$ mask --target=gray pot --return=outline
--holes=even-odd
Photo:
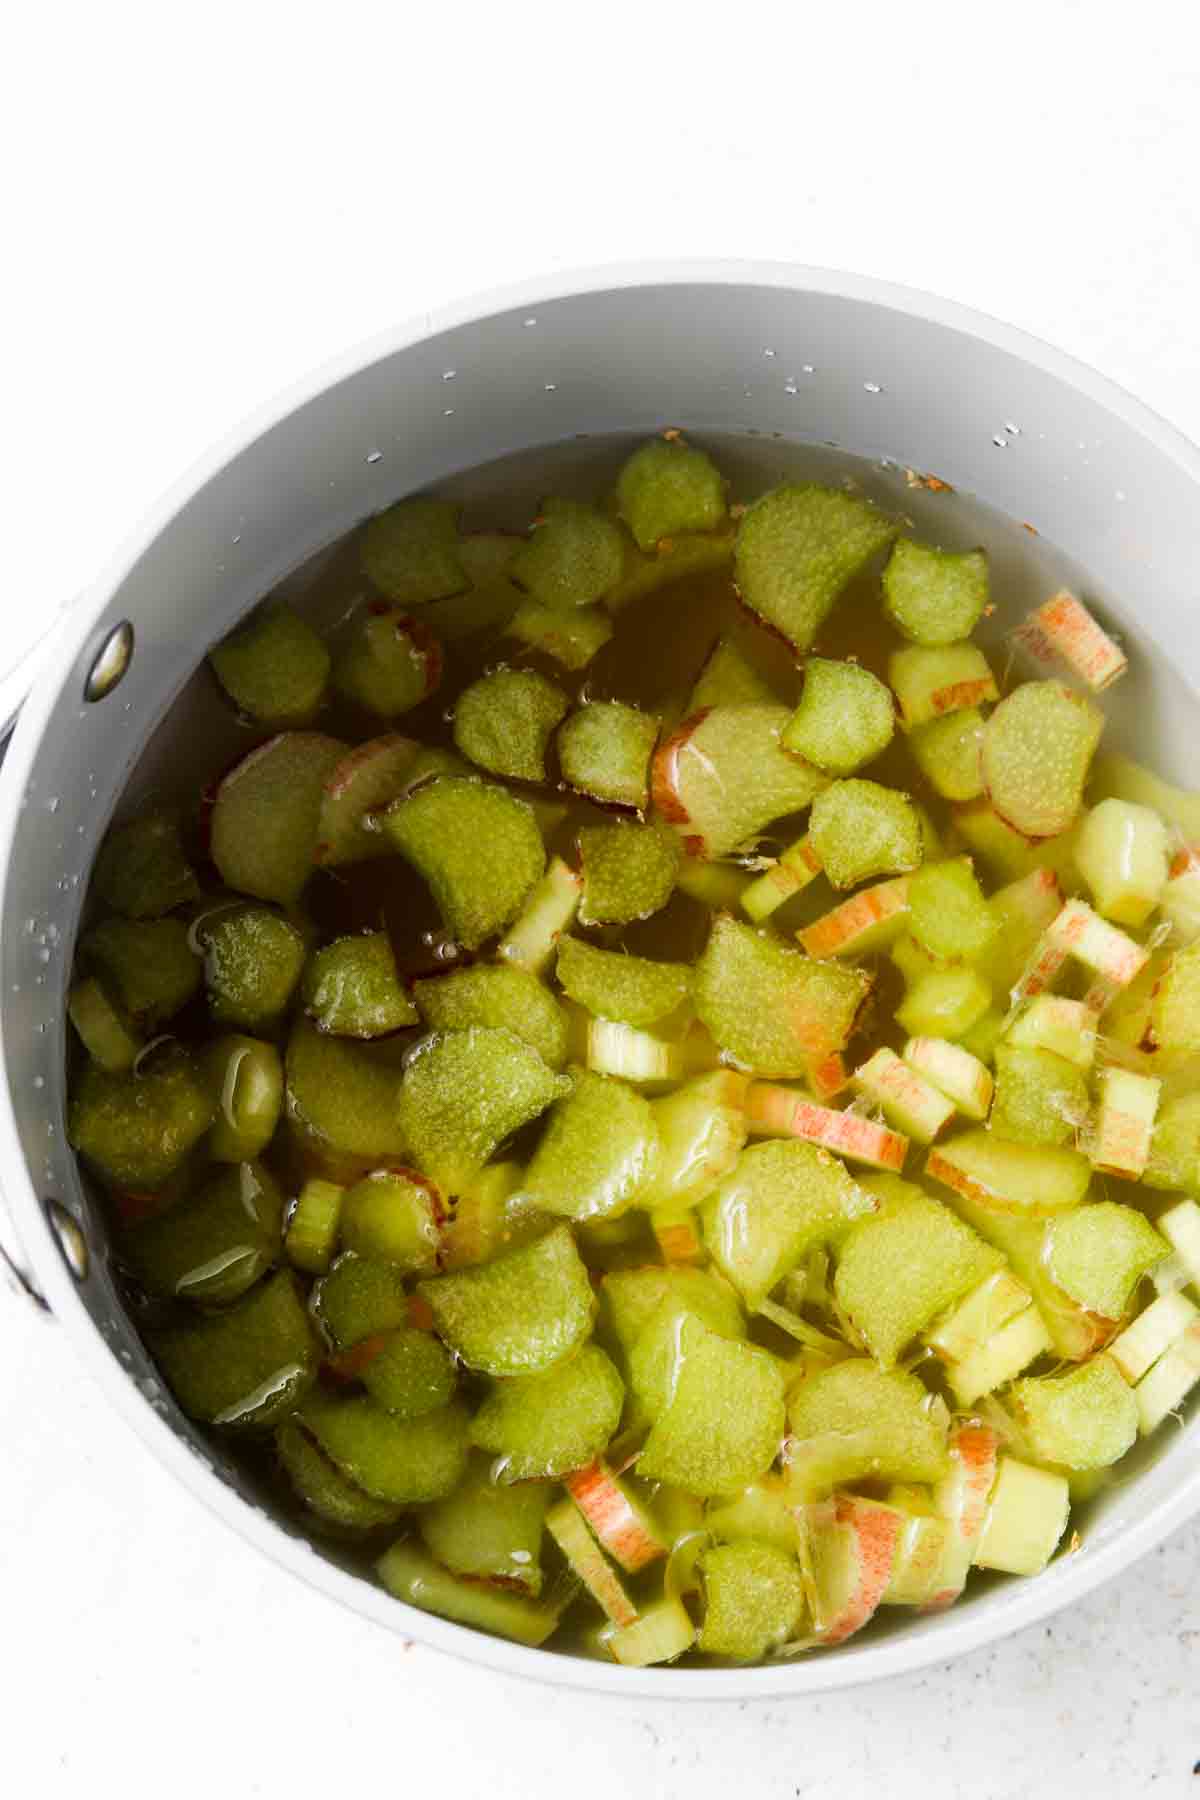
[[[1120,694],[1116,723],[1136,721],[1140,751],[1166,775],[1186,781],[1193,705],[1188,685],[1200,664],[1194,583],[1200,564],[1200,452],[1136,402],[1085,368],[1010,329],[949,304],[867,280],[784,266],[720,264],[611,269],[510,290],[409,325],[335,362],[241,429],[171,491],[68,620],[13,735],[0,788],[3,897],[0,936],[0,1169],[31,1283],[45,1297],[113,1406],[197,1497],[283,1566],[391,1630],[507,1672],[609,1692],[699,1698],[816,1692],[937,1662],[1047,1616],[1121,1570],[1200,1508],[1200,1443],[1195,1428],[1169,1432],[1095,1508],[1081,1553],[1062,1557],[1039,1579],[986,1584],[941,1617],[896,1616],[890,1627],[827,1655],[747,1671],[627,1670],[503,1643],[405,1607],[308,1545],[184,1419],[163,1389],[115,1292],[102,1226],[86,1196],[64,1137],[64,994],[88,867],[134,762],[209,646],[293,566],[396,496],[513,451],[588,433],[651,431],[666,421],[703,431],[775,433],[929,470],[1038,530],[1088,571],[1091,590],[1135,632],[1141,655]]]

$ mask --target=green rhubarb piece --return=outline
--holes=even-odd
[[[1083,820],[1074,847],[1075,863],[1092,893],[1097,912],[1119,924],[1136,927],[1144,923],[1161,901],[1170,875],[1170,843],[1166,824],[1156,811],[1111,797],[1090,808]]]
[[[621,528],[595,508],[579,501],[553,498],[543,502],[540,519],[509,565],[512,577],[539,604],[563,610],[589,605],[604,596],[620,579],[625,561]]]
[[[419,604],[455,594],[469,584],[457,535],[455,509],[450,504],[427,497],[405,499],[368,521],[361,545],[361,567],[374,586],[390,599],[404,605]]]
[[[313,1308],[316,1317],[333,1346],[339,1350],[406,1326],[409,1319],[409,1302],[402,1269],[393,1264],[347,1253],[341,1255],[313,1289]]]
[[[746,1327],[736,1306],[730,1307],[728,1293],[711,1279],[706,1285],[694,1284],[690,1290],[677,1285],[667,1289],[665,1297],[641,1330],[626,1357],[630,1399],[630,1416],[627,1422],[633,1429],[660,1418],[672,1401],[680,1365],[680,1335],[684,1320],[698,1321],[719,1337],[741,1340],[746,1339]]]
[[[92,884],[99,899],[113,911],[133,919],[155,918],[197,897],[200,885],[184,851],[178,814],[169,809],[154,809],[140,815],[109,832],[98,855]]]
[[[125,1011],[152,1028],[172,1018],[200,988],[202,967],[190,944],[188,928],[181,920],[170,918],[139,920],[110,918],[89,929],[80,942],[81,957],[98,969]]]
[[[1076,1471],[1110,1467],[1133,1446],[1138,1434],[1138,1405],[1134,1394],[1111,1357],[1100,1355],[1065,1373],[1019,1379],[1012,1387],[1008,1401],[1037,1459]]]
[[[116,1188],[142,1192],[158,1190],[173,1176],[210,1125],[215,1110],[212,1094],[193,1058],[178,1050],[153,1061],[138,1074],[109,1072],[89,1063],[73,1081],[67,1121],[68,1139],[105,1182]]]
[[[537,1483],[506,1485],[495,1482],[487,1459],[473,1456],[461,1482],[451,1494],[422,1510],[418,1527],[426,1547],[443,1568],[478,1581],[494,1580],[514,1584],[525,1593],[535,1597],[543,1587],[540,1554],[550,1490]]]
[[[375,603],[359,611],[349,627],[333,668],[333,684],[346,699],[384,719],[394,719],[412,710],[439,688],[444,659],[441,646],[424,619],[413,617],[398,609]]]
[[[470,1427],[472,1443],[498,1457],[497,1476],[505,1483],[560,1477],[591,1462],[606,1446],[619,1424],[624,1398],[624,1385],[611,1359],[595,1344],[585,1344],[577,1353],[547,1371],[497,1383],[484,1400]]]
[[[1073,1144],[1090,1111],[1086,1072],[1054,1052],[1002,1042],[994,1051],[995,1091],[990,1123],[995,1136],[1017,1143],[1057,1146]]]
[[[305,1019],[296,1022],[286,1052],[286,1106],[289,1122],[310,1153],[337,1161],[339,1156],[362,1159],[371,1164],[404,1155],[404,1139],[397,1120],[397,1101],[400,1085],[399,1069],[377,1059],[369,1048],[326,1035]]]
[[[967,707],[915,727],[908,733],[907,744],[921,772],[939,796],[950,801],[963,802],[975,799],[983,792],[980,752],[984,719],[978,707]]]
[[[1151,1025],[1156,1047],[1173,1054],[1196,1055],[1200,1050],[1200,940],[1175,952],[1157,984],[1151,1005]]]
[[[555,1103],[521,1189],[524,1198],[539,1211],[581,1220],[615,1217],[640,1201],[653,1177],[657,1148],[657,1136],[651,1104],[625,1082],[584,1070],[575,1073],[571,1091]]]
[[[406,1420],[421,1417],[447,1405],[453,1397],[456,1385],[454,1368],[449,1353],[431,1332],[401,1325],[387,1332],[375,1353],[365,1363],[361,1371],[361,1379],[371,1398],[393,1416]]]
[[[284,1082],[282,1058],[275,1046],[253,1037],[232,1034],[211,1041],[204,1047],[203,1060],[216,1101],[216,1112],[206,1145],[209,1157],[217,1162],[238,1163],[252,1160],[268,1147],[277,1126],[283,1105]]]
[[[956,1218],[950,1209],[912,1184],[863,1182],[874,1191],[881,1207],[878,1214],[855,1225],[839,1246],[833,1291],[842,1310],[876,1360],[890,1367],[931,1322],[1003,1263],[1003,1257]]]
[[[334,766],[323,785],[315,858],[318,866],[336,866],[391,854],[392,844],[381,830],[373,828],[372,815],[400,796],[422,772],[433,772],[428,766],[432,752],[423,751],[415,740],[398,734],[386,734],[359,745]],[[456,766],[458,760],[439,753]]]
[[[731,638],[722,637],[713,645],[686,703],[685,716],[689,717],[703,710],[729,705],[774,703],[775,697],[768,683],[759,675],[743,652]]]
[[[399,1516],[401,1508],[395,1505],[375,1499],[347,1479],[318,1446],[303,1427],[293,1420],[286,1420],[275,1432],[275,1450],[280,1463],[300,1498],[311,1512],[328,1524],[353,1530],[369,1530],[393,1523]]]
[[[884,612],[902,635],[918,645],[943,646],[968,637],[989,604],[988,556],[980,549],[952,553],[904,537],[896,540],[882,577]]]
[[[246,1162],[217,1171],[195,1194],[145,1222],[129,1234],[121,1249],[141,1285],[150,1293],[215,1303],[237,1299],[279,1258],[284,1202],[282,1193],[270,1173],[258,1163]]]
[[[790,1555],[795,1555],[798,1543],[797,1520],[785,1483],[779,1475],[770,1474],[760,1482],[750,1485],[732,1498],[724,1497],[709,1501],[705,1506],[703,1524],[712,1539],[719,1543],[753,1542],[771,1544]]]
[[[1092,1172],[1087,1159],[1072,1149],[1044,1146],[1036,1147],[1004,1139],[985,1128],[965,1131],[929,1151],[926,1165],[930,1175],[947,1184],[962,1197],[980,1202],[984,1206],[1034,1217],[1054,1214],[1076,1205],[1084,1198]]]
[[[676,1011],[688,995],[691,972],[686,964],[657,962],[616,951],[607,951],[567,935],[559,940],[556,970],[557,978],[567,996],[596,1016],[623,1021],[638,1027],[648,1027]]]
[[[548,1600],[538,1600],[510,1588],[462,1578],[447,1571],[423,1550],[403,1540],[384,1553],[375,1566],[385,1589],[400,1601],[452,1621],[530,1646],[540,1646],[557,1628],[562,1607]]]
[[[496,1255],[542,1233],[544,1222],[523,1207],[519,1198],[524,1173],[520,1163],[508,1161],[489,1164],[454,1198],[452,1215],[442,1228],[441,1266],[450,1270],[492,1260]]]
[[[305,1010],[322,1032],[363,1039],[383,1036],[419,1022],[419,1012],[400,981],[388,933],[379,931],[340,938],[313,954],[304,973],[303,991]]]
[[[468,579],[478,587],[507,573],[515,556],[524,540],[520,533],[507,531],[474,531],[466,534],[459,541],[459,556]]]
[[[427,882],[448,929],[467,949],[474,949],[512,920],[544,870],[545,852],[535,813],[528,804],[499,787],[470,778],[447,776],[432,781],[389,807],[381,822],[393,845]]]
[[[644,1205],[675,1212],[693,1207],[706,1198],[735,1165],[746,1139],[745,1100],[748,1078],[732,1069],[718,1069],[699,1075],[652,1103],[659,1144],[651,1192]]]
[[[990,1005],[957,1040],[960,1046],[979,1060],[990,1065],[994,1057],[995,1047],[1004,1034],[1007,1022],[1006,1015],[996,1007]]]
[[[785,1427],[784,1382],[781,1364],[764,1349],[717,1335],[690,1314],[680,1321],[675,1340],[675,1359],[670,1402],[655,1421],[639,1459],[638,1472],[643,1478],[668,1482],[700,1497],[734,1492],[763,1475],[778,1455]]]
[[[536,671],[501,668],[484,675],[465,689],[456,702],[454,716],[454,742],[462,754],[482,769],[505,778],[536,782],[546,781],[546,754],[552,735],[568,711],[569,701],[555,683]]]
[[[568,785],[597,802],[644,810],[649,800],[648,776],[650,760],[658,734],[658,721],[637,708],[615,701],[594,701],[574,710],[559,729],[557,743],[561,771]]]
[[[455,1403],[408,1421],[393,1416],[368,1397],[335,1398],[315,1389],[302,1401],[299,1420],[342,1473],[372,1497],[398,1505],[418,1504],[438,1499],[452,1491],[466,1470],[469,1420],[465,1411]]]
[[[551,1069],[561,1070],[567,1055],[568,1022],[564,1009],[538,978],[516,964],[479,964],[416,981],[412,993],[425,1024],[437,1031],[461,1030],[476,1026],[507,1029],[532,1046]]]
[[[1058,1357],[1079,1362],[1110,1334],[1111,1326],[1073,1301],[1052,1279],[1047,1261],[1050,1221],[1041,1216],[1030,1217],[973,1199],[959,1192],[954,1208],[978,1233],[1004,1253],[1014,1274],[1029,1290]]]
[[[386,1169],[374,1171],[348,1189],[343,1196],[340,1217],[340,1238],[347,1249],[362,1256],[392,1263],[406,1272],[427,1272],[436,1266],[439,1241],[437,1198],[427,1182],[408,1169]]]
[[[644,823],[622,820],[579,828],[578,845],[584,880],[578,916],[584,925],[629,923],[647,917],[665,906],[674,889],[682,853],[677,835],[659,819]]]
[[[674,1318],[686,1313],[697,1317],[719,1336],[741,1339],[746,1336],[746,1327],[736,1295],[730,1286],[708,1270],[686,1266],[656,1264],[612,1271],[605,1275],[600,1288],[602,1319],[609,1340],[617,1347],[625,1364],[647,1327],[666,1310]]]
[[[692,715],[660,745],[653,764],[653,796],[661,815],[679,829],[692,853],[710,858],[722,856],[754,840],[774,821],[807,808],[828,784],[827,776],[784,750],[783,738],[791,715],[787,707],[771,703],[718,706]]]
[[[496,1376],[533,1374],[548,1369],[575,1351],[590,1333],[594,1305],[590,1281],[568,1227],[563,1226],[484,1265],[467,1268],[420,1282],[418,1291],[431,1307],[438,1333],[468,1367]]]
[[[809,835],[811,847],[830,882],[837,888],[850,888],[875,876],[904,873],[917,868],[923,855],[920,822],[910,796],[865,779],[837,780],[814,798],[810,818]]]
[[[316,732],[282,732],[246,755],[220,783],[210,819],[210,845],[213,861],[228,888],[287,907],[294,905],[312,870],[318,842],[325,784],[347,754],[345,744]]]
[[[909,931],[932,958],[945,961],[975,961],[987,953],[1001,928],[974,874],[969,857],[927,863],[912,876],[908,887]]]
[[[804,1585],[797,1557],[771,1543],[740,1541],[711,1547],[703,1552],[699,1565],[706,1609],[696,1647],[702,1652],[740,1662],[755,1661],[799,1635],[806,1613]]]
[[[849,1228],[875,1211],[878,1200],[850,1177],[840,1160],[802,1140],[778,1140],[754,1144],[743,1150],[733,1170],[703,1207],[704,1241],[718,1268],[736,1287],[751,1310],[756,1309],[784,1276],[813,1249],[840,1240]]]
[[[895,1014],[896,1021],[909,1036],[927,1036],[964,1039],[987,1013],[992,997],[992,986],[975,970],[968,967],[952,967],[944,969],[935,968],[915,979]],[[976,1055],[981,1053],[974,1045],[968,1045]]]
[[[292,1412],[314,1379],[319,1349],[309,1317],[293,1275],[282,1270],[256,1286],[232,1306],[194,1318],[181,1325],[146,1333],[148,1342],[167,1383],[185,1414],[202,1422],[245,1427],[268,1427]]]
[[[1171,1191],[1179,1190],[1200,1197],[1200,1093],[1193,1092],[1165,1100],[1159,1110],[1154,1125],[1149,1156],[1141,1181],[1150,1188]]]
[[[1107,1319],[1123,1319],[1139,1281],[1156,1264],[1170,1254],[1170,1246],[1135,1207],[1104,1201],[1082,1206],[1051,1220],[1047,1229],[1045,1258],[1050,1274],[1059,1288],[1086,1310]]]
[[[460,556],[473,584],[458,593],[430,603],[423,614],[439,643],[457,647],[469,645],[473,648],[503,633],[521,604],[521,592],[509,578],[505,569],[523,540],[513,533],[479,533],[460,540]],[[493,567],[489,573],[481,566],[488,558],[475,556],[470,550],[473,542],[489,542],[503,546],[504,567]],[[474,575],[469,565],[475,559],[481,563],[479,576]]]
[[[878,678],[857,663],[810,657],[804,665],[804,687],[799,705],[782,734],[782,746],[832,776],[846,776],[881,754],[890,742],[895,730],[895,709],[891,692]]]
[[[682,533],[713,531],[723,526],[726,517],[725,484],[716,466],[705,453],[673,437],[656,437],[640,447],[623,463],[616,484],[617,509],[641,550],[649,551],[661,540]]]
[[[204,947],[204,975],[210,1013],[216,1024],[238,1027],[251,1032],[270,1026],[286,1009],[303,970],[306,956],[305,938],[294,925],[264,907],[241,906],[216,913],[198,934]]]
[[[940,647],[909,646],[892,652],[888,661],[888,680],[896,696],[904,729],[913,729],[948,714],[973,708],[999,698],[999,690],[987,659],[973,643],[954,643]]]
[[[716,1042],[745,1067],[763,1076],[804,1079],[813,1060],[819,1061],[845,1046],[872,985],[870,974],[856,967],[811,959],[805,953],[726,915],[718,915],[693,976],[693,1005]]]
[[[132,1067],[143,1045],[142,1036],[122,1009],[110,999],[99,980],[89,978],[74,984],[68,998],[68,1014],[80,1040],[92,1061],[107,1072],[120,1073]]]
[[[931,1483],[941,1478],[947,1467],[947,1414],[915,1375],[897,1369],[885,1370],[867,1358],[850,1358],[807,1377],[791,1388],[787,1419],[794,1440],[787,1473],[793,1490],[808,1497],[867,1478]]]
[[[605,594],[605,606],[614,614],[653,593],[684,580],[722,572],[728,568],[734,555],[735,532],[728,530],[700,533],[683,533],[659,541],[652,552],[643,552],[628,538],[623,539],[623,564],[620,580]]]
[[[997,706],[985,725],[981,749],[983,779],[991,805],[1005,821],[1028,838],[1049,838],[1067,830],[1079,812],[1088,771],[1103,729],[1104,715],[1086,695],[1055,680],[1022,684]]]
[[[735,557],[735,580],[743,602],[799,651],[808,649],[841,591],[895,536],[896,524],[867,500],[836,489],[809,484],[782,485],[748,507],[739,524]]]
[[[272,605],[258,612],[209,652],[209,662],[223,689],[241,713],[261,724],[275,727],[306,722],[315,712],[323,699],[330,668],[329,652],[313,628],[287,605]]]
[[[397,1113],[400,1132],[410,1146],[414,1163],[448,1194],[455,1194],[481,1170],[503,1140],[541,1114],[554,1100],[569,1091],[568,1079],[551,1071],[531,1047],[509,1030],[476,1027],[435,1036],[422,1044],[405,1069]]]
[[[305,1181],[290,1213],[284,1239],[285,1253],[292,1266],[314,1275],[324,1274],[329,1268],[337,1247],[343,1189],[340,1185],[318,1177],[312,1177]]]
[[[526,600],[520,604],[507,623],[507,634],[532,649],[539,651],[556,661],[565,669],[573,672],[584,668],[613,636],[613,625],[608,612],[599,605],[579,607],[567,612],[557,607]]]

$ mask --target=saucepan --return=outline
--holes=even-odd
[[[627,1669],[499,1641],[405,1607],[308,1540],[179,1411],[160,1382],[120,1296],[101,1217],[82,1182],[64,1133],[65,989],[91,859],[147,743],[178,755],[179,737],[157,730],[210,646],[289,571],[390,500],[513,452],[588,436],[682,428],[829,446],[936,476],[1035,530],[1083,569],[1107,613],[1149,649],[1115,716],[1116,734],[1136,729],[1138,752],[1168,778],[1187,783],[1195,713],[1188,685],[1199,675],[1200,452],[1128,395],[1065,356],[1003,325],[945,302],[867,279],[794,267],[715,263],[607,269],[513,288],[406,324],[326,367],[239,429],[178,484],[136,530],[116,563],[70,611],[11,735],[0,786],[0,1180],[29,1291],[46,1302],[112,1406],[189,1492],[285,1569],[390,1631],[506,1673],[617,1694],[703,1699],[813,1693],[942,1661],[1055,1613],[1135,1561],[1200,1508],[1200,1424],[1175,1430],[1090,1509],[1081,1547],[1032,1580],[986,1583],[942,1616],[902,1617],[830,1654],[748,1669]]]

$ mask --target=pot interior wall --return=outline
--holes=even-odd
[[[180,1416],[160,1385],[116,1291],[102,1230],[65,1142],[63,1124],[64,996],[88,866],[115,807],[148,786],[186,791],[218,761],[217,734],[235,732],[210,683],[193,677],[207,646],[292,569],[315,557],[295,585],[302,592],[323,549],[360,518],[405,492],[434,485],[476,496],[507,491],[536,477],[542,445],[552,444],[556,484],[562,486],[565,444],[587,433],[571,460],[594,486],[598,439],[619,443],[672,422],[719,441],[722,460],[747,491],[810,461],[827,474],[841,451],[872,460],[874,490],[933,536],[946,535],[938,497],[908,487],[904,469],[930,470],[1007,517],[1036,526],[1037,580],[1078,580],[1139,643],[1136,671],[1113,699],[1114,735],[1171,778],[1188,783],[1195,739],[1193,573],[1200,564],[1200,514],[1193,480],[1177,461],[1088,395],[1003,347],[900,310],[842,294],[716,283],[625,288],[566,297],[457,325],[352,370],[275,422],[199,485],[132,556],[23,719],[11,759],[12,853],[5,870],[0,961],[4,1066],[29,1180],[10,1170],[4,1180],[36,1266],[56,1255],[39,1208],[54,1196],[81,1223],[92,1255],[79,1295],[112,1354],[183,1439],[257,1506],[265,1493]],[[1195,1464],[1195,1449],[1181,1432],[1138,1476],[1094,1505],[1088,1539],[1098,1545],[1168,1498]],[[130,673],[108,701],[85,705],[82,685],[96,647],[122,618],[133,620],[138,642]],[[1002,1610],[1007,1589],[984,1584],[967,1605]],[[896,1616],[884,1630],[937,1634],[941,1623]],[[1026,596],[1015,579],[1005,592],[1015,608]],[[997,526],[998,555],[1011,539]]]

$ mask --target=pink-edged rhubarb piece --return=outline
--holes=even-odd
[[[1098,1172],[1137,1180],[1145,1169],[1149,1156],[1162,1085],[1160,1080],[1110,1065],[1099,1076],[1099,1103],[1090,1155],[1093,1166]]]
[[[950,1470],[933,1491],[935,1503],[950,1527],[937,1586],[925,1610],[942,1610],[961,1595],[986,1522],[988,1500],[998,1471],[999,1439],[994,1429],[971,1419],[953,1427],[949,1441]]]
[[[880,1108],[889,1122],[904,1134],[922,1143],[931,1143],[953,1117],[956,1109],[952,1100],[914,1067],[886,1047],[881,1047],[854,1073],[853,1082],[857,1091]]]
[[[1114,683],[1129,668],[1125,651],[1099,625],[1084,603],[1067,590],[1061,590],[1033,611],[1013,633],[1014,640],[1040,670],[1048,672],[1064,664],[1094,692],[1102,692]]]
[[[751,1134],[798,1138],[875,1169],[895,1173],[902,1170],[910,1142],[906,1136],[853,1112],[832,1109],[812,1101],[792,1089],[776,1084],[760,1082],[751,1084],[746,1100],[746,1122]]]
[[[634,1624],[639,1616],[638,1610],[619,1577],[592,1536],[583,1517],[572,1499],[567,1498],[550,1509],[546,1516],[546,1526],[572,1569],[610,1620],[622,1628]]]
[[[908,1039],[903,1050],[903,1060],[943,1094],[963,1116],[976,1122],[985,1120],[991,1103],[994,1082],[991,1072],[982,1061],[960,1045],[944,1038],[920,1036]]]
[[[566,1477],[564,1485],[600,1543],[627,1573],[633,1574],[667,1553],[668,1548],[652,1521],[621,1480],[611,1472],[603,1461],[597,1460]]]
[[[853,895],[796,934],[809,956],[820,959],[861,954],[885,946],[903,929],[908,907],[908,878],[903,876],[876,884]]]
[[[897,1509],[859,1497],[838,1492],[832,1499],[799,1509],[805,1513],[814,1587],[814,1626],[818,1640],[829,1645],[840,1643],[866,1625],[878,1607],[890,1582],[903,1516]]]

